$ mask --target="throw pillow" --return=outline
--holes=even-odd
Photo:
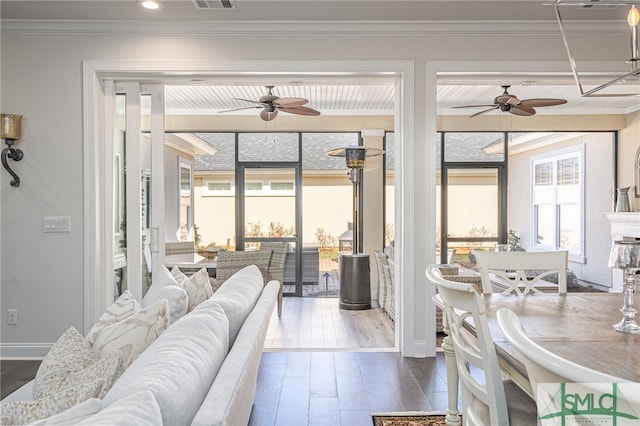
[[[88,418],[99,412],[102,408],[102,400],[98,398],[90,398],[81,403],[70,408],[62,412],[46,418],[30,423],[30,425],[67,425],[79,423],[83,420]]]
[[[56,375],[51,375],[41,380],[38,388],[34,390],[34,399],[46,398],[57,395],[63,392],[72,391],[76,389],[82,389],[85,384],[90,383],[99,385],[95,393],[91,397],[101,398],[104,396],[124,370],[122,352],[116,351],[107,354],[104,358],[99,358],[92,364],[87,367],[72,373]]]
[[[63,333],[57,340],[44,358],[37,371],[34,381],[33,392],[33,396],[39,393],[42,383],[50,377],[64,375],[77,372],[89,366],[98,360],[98,356],[95,352],[91,350],[90,346],[76,328],[72,326]]]
[[[137,311],[140,310],[140,305],[130,291],[125,290],[119,298],[113,303],[109,307],[102,315],[88,333],[86,337],[88,342],[93,345],[96,335],[101,333],[104,328],[114,323],[121,321],[130,316]]]
[[[146,308],[141,310],[130,316],[124,320],[110,325],[104,328],[96,337],[93,346],[93,350],[103,357],[108,353],[117,351],[121,351],[123,356],[125,369],[136,359],[138,355],[148,347],[169,325],[169,309],[167,300],[162,300]]]
[[[31,423],[37,420],[46,418],[64,411],[96,395],[101,387],[101,383],[84,383],[71,390],[67,390],[56,395],[25,401],[15,401],[7,403],[0,403],[0,424],[5,425],[19,425]]]
[[[208,273],[206,268],[203,268],[191,276],[187,276],[174,266],[171,272],[176,281],[185,289],[188,295],[189,301],[187,312],[191,312],[197,305],[206,300],[214,294],[210,282]]]
[[[187,312],[189,299],[186,290],[181,287],[170,272],[165,266],[162,265],[154,271],[152,277],[152,284],[143,298],[142,302],[142,306],[146,308],[163,299],[167,300],[169,305],[170,319],[171,325]]]
[[[105,395],[123,371],[123,360],[120,352],[114,352],[103,358],[86,368],[69,375],[62,375],[50,376],[42,385],[39,393],[35,399],[27,401],[17,401],[0,404],[1,424],[13,425],[26,424],[61,413],[91,398],[100,398]]]

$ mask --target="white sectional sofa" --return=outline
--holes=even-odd
[[[166,328],[123,372],[103,398],[92,398],[61,413],[37,422],[43,424],[130,425],[246,425],[249,421],[255,393],[258,370],[267,330],[279,289],[279,282],[273,281],[264,286],[259,269],[252,265],[242,270],[228,280],[209,298]],[[28,400],[32,398],[33,380],[1,402]]]

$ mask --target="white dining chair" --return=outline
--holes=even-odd
[[[567,294],[567,273],[568,251],[528,252],[510,252],[474,250],[472,254],[476,261],[481,277],[483,294],[492,293],[494,287],[505,288],[504,293],[526,294],[541,291],[534,286],[554,273],[558,275],[558,294]]]
[[[449,281],[443,277],[437,265],[430,265],[426,272],[427,278],[435,285],[444,305],[444,311],[448,327],[449,336],[453,342],[456,364],[462,392],[462,424],[467,425],[536,425],[536,403],[512,381],[503,377],[498,365],[495,347],[488,326],[483,300],[472,284]],[[471,332],[470,322],[475,331]]]

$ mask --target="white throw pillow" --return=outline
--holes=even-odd
[[[208,273],[206,268],[202,268],[197,272],[190,276],[187,276],[174,266],[171,272],[176,281],[186,290],[189,298],[189,303],[187,312],[191,312],[197,305],[206,300],[213,295],[213,290],[210,282]]]
[[[77,372],[95,363],[99,358],[76,328],[71,325],[58,339],[51,348],[43,360],[39,367],[34,380],[33,393],[33,397],[40,393],[40,388],[43,382],[49,378],[55,376],[65,375]]]
[[[96,335],[100,333],[106,327],[114,323],[122,321],[142,308],[133,295],[129,290],[125,290],[119,298],[109,306],[109,307],[102,315],[88,333],[86,337],[88,342],[92,345],[94,344]]]
[[[50,376],[42,385],[39,396],[29,401],[17,401],[0,404],[1,424],[5,425],[24,424],[53,416],[79,404],[91,398],[99,398],[105,395],[123,371],[123,363],[121,353],[114,352],[99,360],[90,366],[69,375]]]
[[[142,306],[146,308],[163,299],[167,300],[169,305],[170,319],[171,325],[187,312],[189,299],[186,290],[180,286],[171,273],[165,266],[161,265],[155,269],[152,276],[152,284],[143,298],[142,302]]]
[[[147,348],[169,325],[169,310],[167,300],[160,300],[160,301],[135,313],[124,320],[107,326],[96,336],[93,350],[103,357],[108,353],[118,351],[122,352],[124,363],[124,367],[127,368],[135,358]]]

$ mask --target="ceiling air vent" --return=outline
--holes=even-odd
[[[197,9],[236,9],[234,2],[231,0],[192,0]]]

